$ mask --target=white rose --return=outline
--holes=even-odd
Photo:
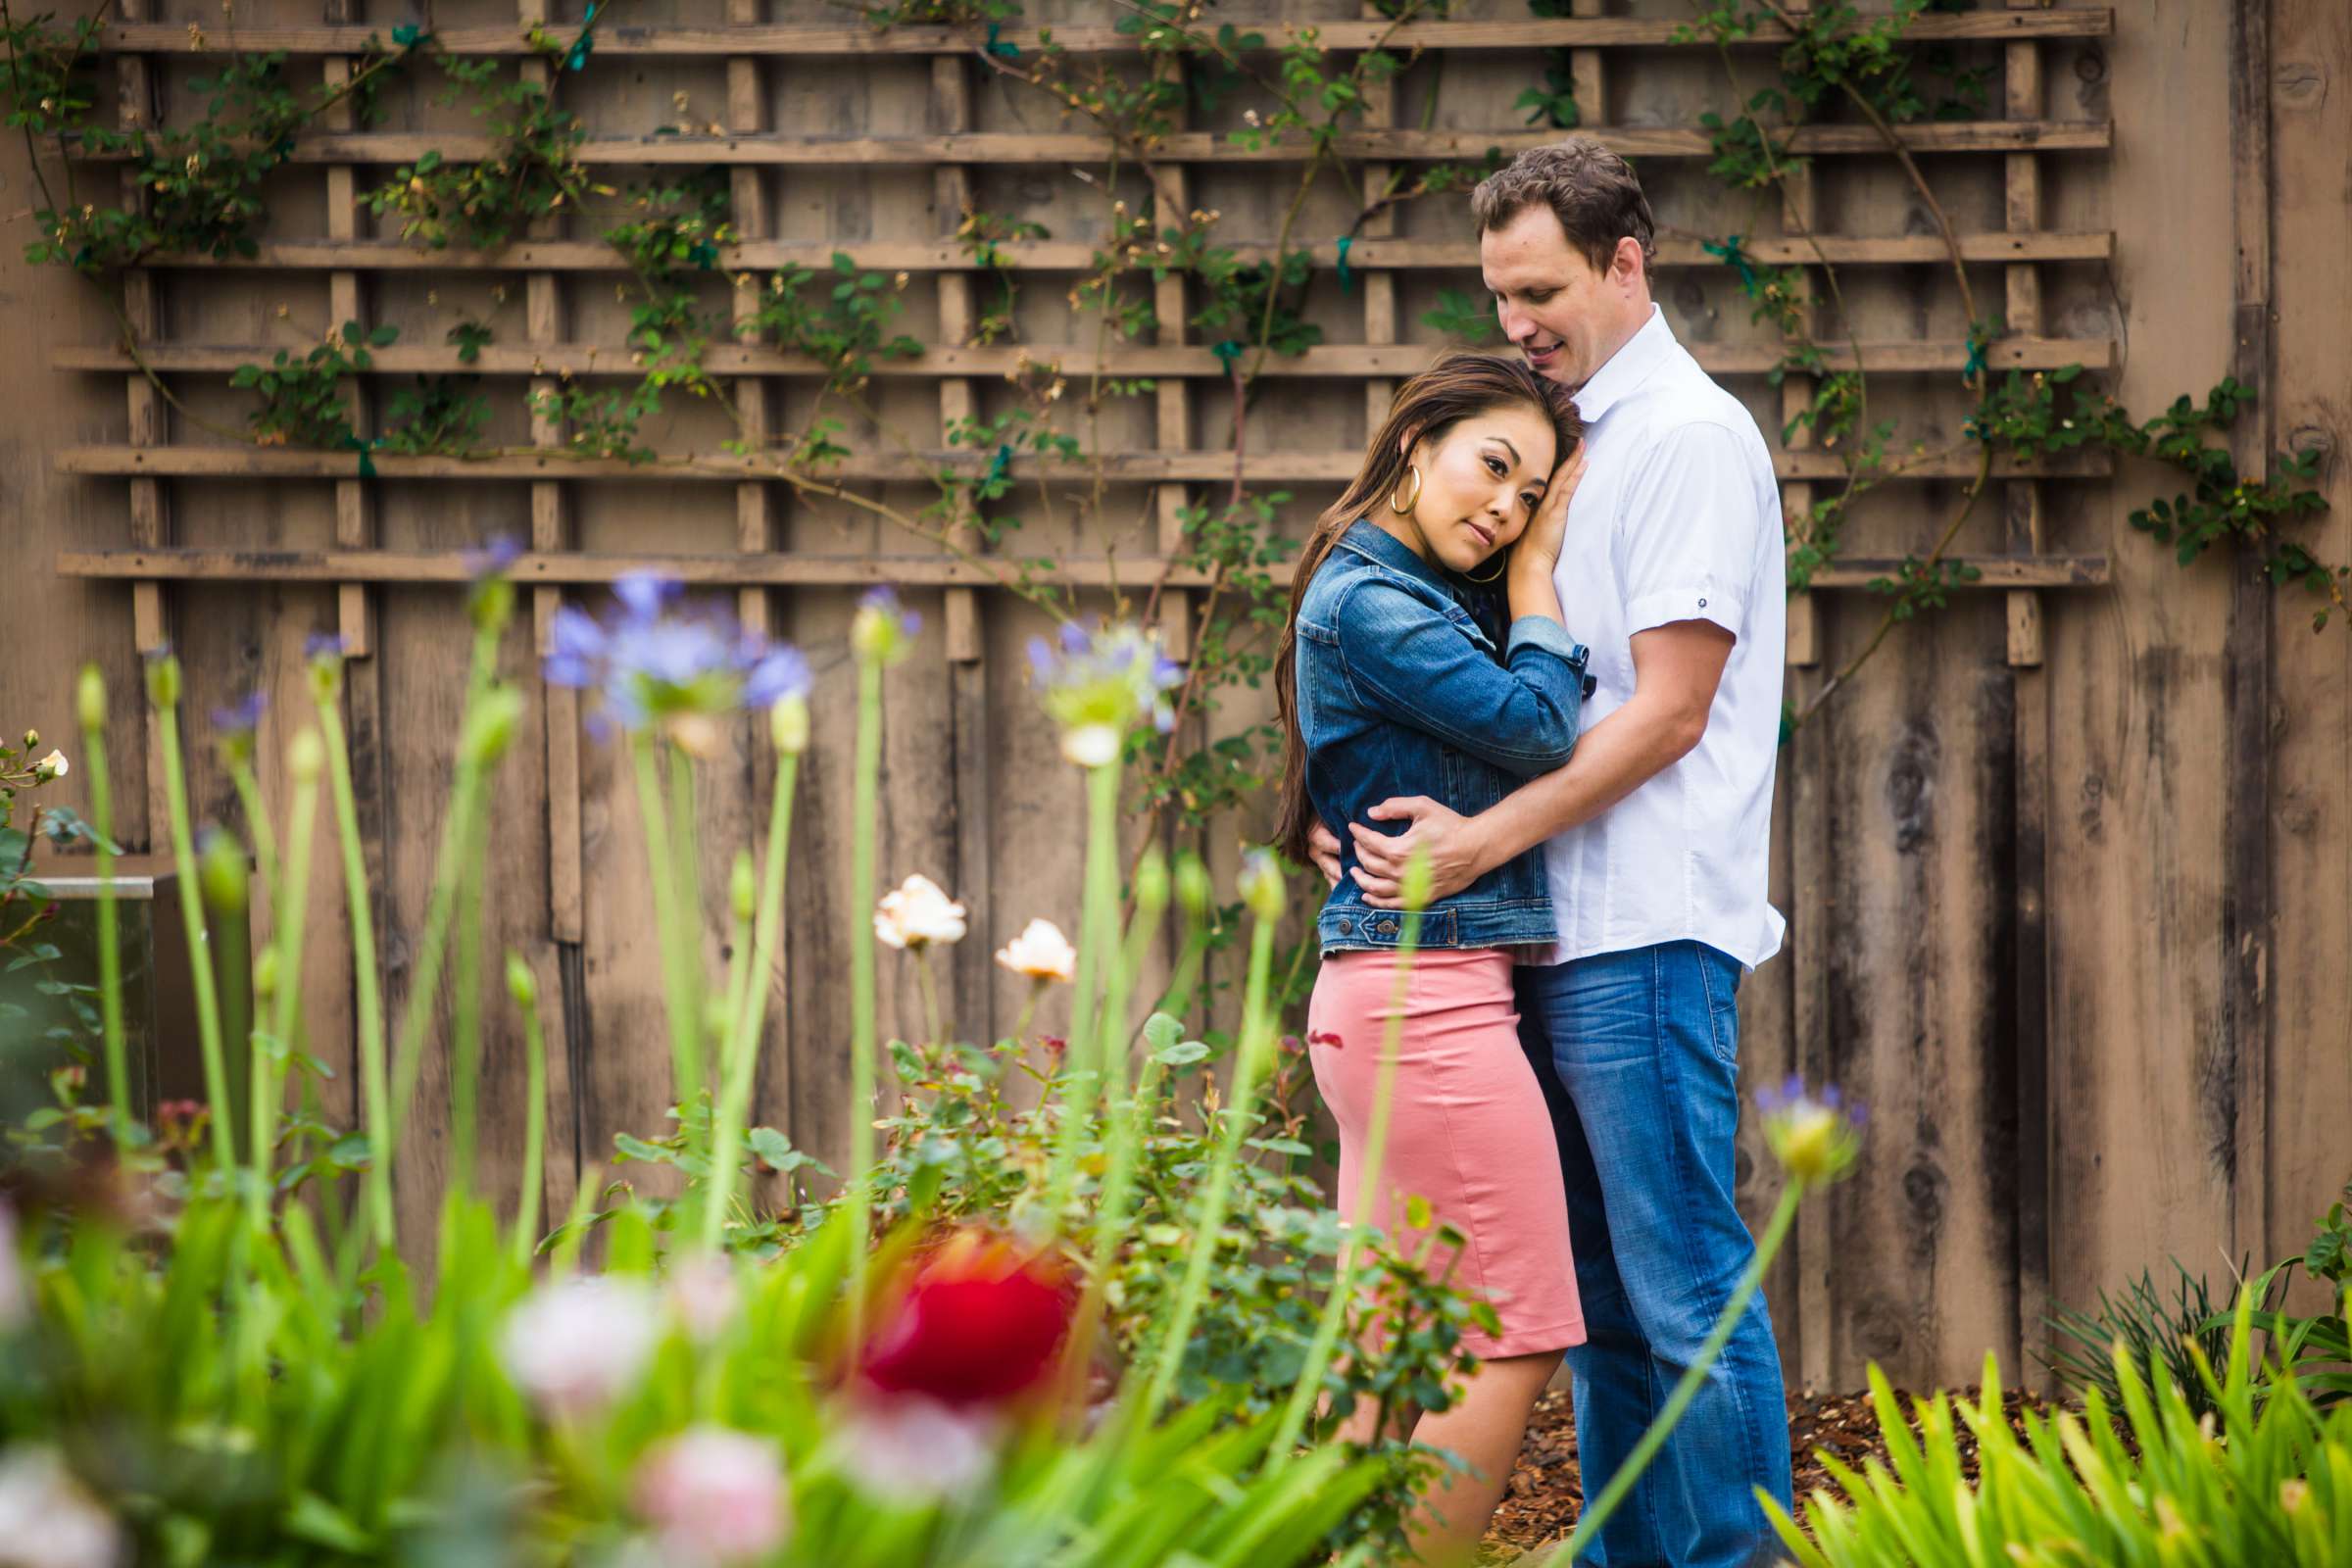
[[[503,1359],[516,1386],[547,1411],[561,1415],[581,1415],[603,1406],[633,1384],[660,1340],[662,1324],[651,1287],[638,1280],[610,1277],[560,1280],[540,1287],[516,1305],[507,1319],[501,1341]]]
[[[1041,982],[1055,981],[1070,983],[1073,979],[1076,955],[1061,931],[1052,922],[1042,919],[1032,919],[1019,936],[995,955],[996,962],[1009,971]]]
[[[70,772],[70,762],[61,750],[54,749],[37,763],[35,770],[37,776],[48,779],[62,778]]]
[[[959,941],[966,933],[964,905],[949,898],[942,888],[918,873],[879,900],[873,918],[876,938],[893,949],[921,949],[934,943],[945,945]]]

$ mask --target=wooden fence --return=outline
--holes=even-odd
[[[417,90],[390,101],[387,128],[329,122],[299,139],[252,258],[157,257],[122,279],[118,322],[100,292],[8,255],[0,337],[24,379],[0,443],[0,475],[28,583],[0,631],[5,719],[66,734],[71,669],[95,658],[110,675],[130,842],[162,821],[134,653],[170,640],[189,666],[191,755],[205,757],[209,710],[263,687],[265,760],[302,723],[305,638],[336,632],[353,655],[345,702],[391,1008],[402,1011],[439,827],[466,656],[462,553],[502,532],[524,540],[530,620],[501,661],[529,696],[528,742],[500,776],[488,924],[553,997],[554,1205],[620,1132],[658,1130],[669,1077],[647,885],[628,783],[568,694],[531,675],[555,608],[630,567],[658,563],[811,652],[820,679],[783,968],[756,1112],[823,1155],[846,1148],[849,725],[842,635],[858,587],[895,581],[926,614],[923,655],[892,675],[883,811],[884,876],[923,870],[972,903],[972,933],[954,957],[962,1033],[1008,1025],[1021,995],[987,956],[1034,914],[1073,920],[1081,794],[1028,694],[1020,647],[1045,618],[981,567],[713,456],[660,469],[564,456],[564,430],[535,418],[502,458],[373,457],[229,443],[204,428],[244,418],[226,373],[345,320],[404,326],[358,394],[380,413],[385,376],[467,371],[508,389],[626,368],[614,251],[557,220],[497,252],[413,249],[361,200],[397,164],[481,156],[487,139]],[[1909,1381],[1972,1378],[1988,1347],[2014,1369],[2051,1294],[2075,1301],[2173,1253],[2205,1272],[2288,1250],[2351,1166],[2352,626],[2319,635],[2255,573],[2212,560],[2184,571],[2124,521],[2165,476],[2079,457],[2003,466],[1954,549],[1981,576],[1888,641],[1785,750],[1773,863],[1791,943],[1744,988],[1746,1080],[1834,1076],[1875,1108],[1866,1171],[1805,1219],[1773,1299],[1793,1381],[1849,1387],[1870,1358]],[[1439,339],[1422,320],[1444,286],[1476,290],[1475,251],[1458,195],[1394,207],[1356,227],[1359,200],[1326,180],[1299,209],[1319,345],[1268,361],[1237,464],[1227,362],[1189,328],[1182,274],[1156,284],[1156,337],[1097,350],[1062,299],[1102,242],[1105,144],[987,66],[991,47],[1035,51],[1033,28],[863,27],[809,4],[733,0],[608,18],[587,68],[563,80],[600,174],[726,168],[739,242],[718,259],[727,274],[829,260],[897,274],[920,356],[876,364],[874,401],[916,451],[854,440],[841,479],[900,498],[971,456],[944,443],[1030,363],[1157,383],[1088,429],[1099,464],[1008,466],[1044,510],[1005,549],[1097,603],[1156,580],[1180,650],[1208,579],[1182,566],[1183,510],[1213,484],[1287,491],[1295,529],[1356,468],[1365,426]],[[2003,332],[1985,356],[1994,370],[2085,365],[2141,413],[2233,373],[2263,394],[2232,448],[2249,471],[2289,444],[2329,453],[2318,554],[2352,555],[2343,465],[2347,143],[2328,127],[2352,47],[2333,0],[2200,8],[2014,4],[1916,24],[1989,74],[1984,114],[1901,127]],[[1811,395],[1706,241],[1736,231],[1757,264],[1799,267],[1845,304],[1824,369],[1861,359],[1878,408],[1937,444],[1958,437],[1970,338],[1935,220],[1871,125],[1823,122],[1797,135],[1810,170],[1762,211],[1710,178],[1699,118],[1769,75],[1773,30],[1730,53],[1676,40],[1687,7],[1578,0],[1564,19],[1470,5],[1388,37],[1408,63],[1337,148],[1367,171],[1505,153],[1551,137],[1506,107],[1563,48],[1586,124],[1639,163],[1664,224],[1656,290],[1679,335],[1753,409],[1772,442],[1791,515],[1844,474],[1838,455],[1781,430]],[[400,16],[270,2],[219,12],[124,0],[106,36],[126,127],[193,113],[188,76],[226,49],[287,51],[295,74],[338,82]],[[1790,608],[1790,694],[1803,703],[1875,634],[1885,602],[1854,591],[1931,544],[1974,459],[1920,460],[1854,513],[1846,553]],[[1218,209],[1221,233],[1270,246],[1301,154],[1236,146],[1243,95],[1158,145],[1161,202]],[[756,432],[795,428],[815,364],[778,350],[727,345],[709,354]],[[347,1061],[354,991],[339,894],[318,892],[306,986],[313,1042]],[[701,807],[712,890],[766,796],[764,747],[741,733]],[[1045,226],[1001,252],[1021,293],[1014,343],[972,342],[991,271],[953,234],[975,206]],[[550,71],[521,41],[546,1],[435,8],[439,46]],[[521,1129],[519,1042],[499,1028],[486,1059],[484,1177],[511,1174]],[[1210,13],[1361,51],[1390,26],[1342,0]],[[1076,56],[1133,49],[1120,8],[1033,9]],[[430,1205],[442,1152],[428,1124],[405,1152],[404,1210]],[[715,425],[687,408],[648,432],[663,452],[716,452]],[[1056,523],[1051,492],[1081,474],[1118,526]],[[916,1014],[911,975],[885,964],[884,1031]],[[496,328],[469,363],[439,339],[457,312]],[[1768,1203],[1773,1178],[1753,1140],[1743,1144],[1742,1194]],[[199,769],[198,813],[235,817],[226,779]],[[1235,734],[1259,714],[1237,702],[1205,733]],[[1235,834],[1207,846],[1229,880]]]

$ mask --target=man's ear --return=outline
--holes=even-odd
[[[1645,266],[1642,245],[1635,237],[1629,235],[1619,238],[1610,260],[1611,280],[1621,286],[1630,286],[1638,283],[1646,284]]]

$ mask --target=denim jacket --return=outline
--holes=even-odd
[[[1503,655],[1456,582],[1370,521],[1358,520],[1337,542],[1305,590],[1296,616],[1295,679],[1307,792],[1318,817],[1340,838],[1344,869],[1357,864],[1348,825],[1387,797],[1423,795],[1466,816],[1485,810],[1521,782],[1563,765],[1574,749],[1589,653],[1549,618],[1524,615],[1508,626]],[[1553,942],[1557,933],[1540,851],[1528,851],[1430,906],[1419,939],[1429,948],[1482,948]],[[1401,912],[1372,908],[1346,870],[1318,916],[1321,951],[1395,947],[1402,933]],[[1401,825],[1368,823],[1381,831],[1401,832]]]

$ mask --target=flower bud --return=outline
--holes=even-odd
[[[274,997],[278,979],[278,965],[277,951],[274,946],[265,946],[256,957],[253,967],[253,989],[257,998]]]
[[[467,608],[471,621],[478,629],[502,626],[511,618],[514,601],[514,587],[511,580],[502,576],[486,577],[475,584],[468,595]]]
[[[36,729],[28,729],[25,734],[23,746],[23,750],[29,753],[38,749],[40,738]]]
[[[1165,858],[1156,846],[1148,848],[1137,868],[1134,885],[1134,896],[1139,914],[1147,918],[1155,918],[1166,907],[1170,894],[1170,877]]]
[[[198,837],[198,877],[206,905],[224,913],[240,914],[249,906],[250,873],[242,847],[231,835],[209,825]]]
[[[1272,923],[1280,918],[1285,907],[1287,891],[1280,863],[1271,853],[1263,850],[1252,850],[1246,853],[1239,887],[1242,898],[1253,916],[1261,922]]]
[[[853,650],[860,662],[887,665],[898,662],[911,651],[913,636],[919,628],[919,617],[902,608],[895,592],[887,586],[877,586],[862,595],[852,622],[850,637]]]
[[[1197,919],[1205,917],[1212,907],[1213,886],[1205,865],[1197,853],[1187,850],[1179,855],[1175,868],[1174,884],[1177,901],[1187,915]]]
[[[798,756],[807,750],[810,737],[810,715],[806,698],[799,695],[787,695],[771,707],[771,732],[774,745],[779,755]]]
[[[748,921],[753,917],[756,905],[756,875],[752,857],[748,851],[738,851],[732,864],[730,878],[730,906],[736,919]]]
[[[296,735],[288,747],[287,763],[291,778],[298,785],[315,784],[320,776],[324,766],[324,747],[317,730],[307,727]]]
[[[507,988],[511,997],[518,1006],[527,1009],[536,1005],[536,981],[534,973],[519,954],[511,951],[507,954],[505,976]]]
[[[182,680],[179,662],[167,649],[149,655],[146,670],[147,691],[151,704],[160,709],[175,708],[181,698]]]
[[[97,665],[89,662],[83,666],[78,677],[76,692],[77,718],[80,727],[86,732],[102,729],[107,717],[107,702],[105,681]]]
[[[1756,1102],[1764,1113],[1763,1132],[1772,1152],[1788,1175],[1809,1186],[1837,1180],[1851,1167],[1860,1153],[1863,1115],[1860,1105],[1848,1105],[1835,1087],[1825,1088],[1818,1097],[1808,1092],[1800,1079],[1791,1077],[1782,1086],[1759,1091]]]

